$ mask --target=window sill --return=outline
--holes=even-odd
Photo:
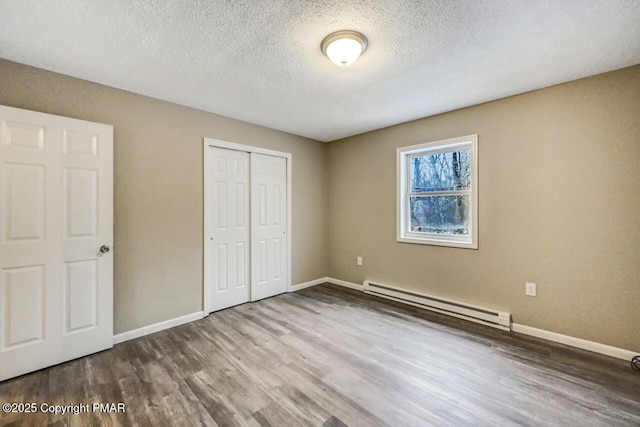
[[[448,247],[470,249],[477,250],[478,248],[477,242],[468,242],[457,240],[452,240],[445,238],[424,238],[400,236],[395,240],[399,243],[419,244],[423,245],[442,246]]]

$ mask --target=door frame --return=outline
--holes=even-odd
[[[210,238],[213,226],[210,222],[209,214],[214,207],[214,201],[208,183],[214,172],[213,151],[209,148],[220,148],[246,152],[250,154],[255,153],[285,158],[287,175],[286,182],[286,195],[287,229],[286,242],[287,248],[286,253],[287,267],[286,271],[287,293],[292,291],[291,279],[292,229],[292,153],[283,152],[206,137],[203,144],[204,180],[204,224],[203,243],[204,247],[203,256],[203,309],[205,317],[210,313],[209,300],[211,290],[209,286],[213,274],[211,266],[207,263],[212,251]]]

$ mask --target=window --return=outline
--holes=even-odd
[[[477,135],[462,137],[401,148],[397,149],[398,190],[397,241],[401,242],[477,249],[478,208],[477,197]]]

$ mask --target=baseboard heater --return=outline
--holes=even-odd
[[[364,281],[363,292],[419,307],[443,314],[478,323],[504,330],[511,331],[511,317],[510,313],[471,305],[464,303],[445,299],[402,289],[369,281]]]

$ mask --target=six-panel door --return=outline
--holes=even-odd
[[[211,181],[207,187],[212,189],[213,197],[213,206],[211,210],[209,243],[210,247],[208,262],[213,266],[212,277],[212,291],[209,295],[209,311],[215,311],[250,301],[249,264],[249,197],[250,193],[249,178],[249,153],[221,148],[213,148],[214,153],[212,157],[214,172],[211,176]]]
[[[251,202],[251,262],[252,266],[251,295],[251,300],[254,301],[282,293],[287,292],[287,266],[286,247],[287,217],[286,200],[287,194],[286,159],[281,157],[251,153],[251,187],[252,191]]]
[[[0,106],[0,381],[5,379],[108,348],[113,346],[113,258],[110,252],[113,234],[113,130],[110,126],[13,108]]]

